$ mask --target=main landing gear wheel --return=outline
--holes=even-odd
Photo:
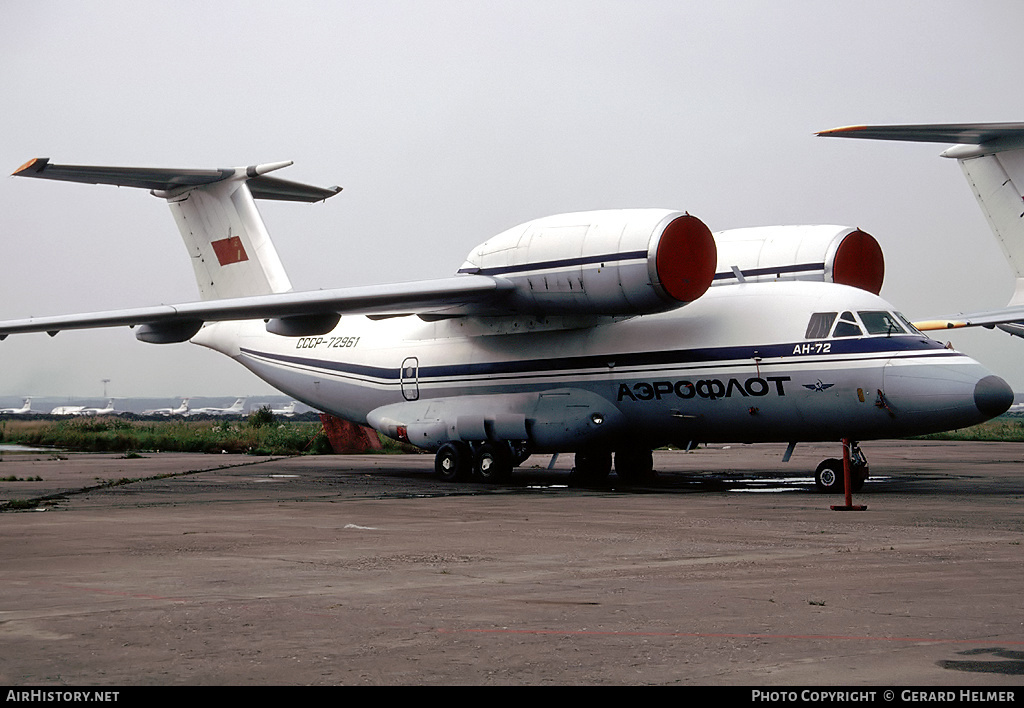
[[[492,483],[497,483],[505,481],[511,476],[513,468],[513,454],[511,448],[506,444],[500,444],[483,443],[476,450],[475,472],[481,481]]]
[[[605,480],[611,471],[612,463],[611,453],[602,451],[580,451],[575,454],[574,466],[570,475],[570,482],[575,485],[591,485],[598,484]]]
[[[513,467],[517,467],[523,464],[532,454],[528,445],[524,442],[510,442],[509,444],[511,452]]]
[[[815,474],[815,484],[819,491],[826,493],[845,493],[844,472],[843,460],[831,458],[824,461],[817,468]],[[866,464],[853,463],[851,467],[851,490],[856,493],[861,490],[868,475],[868,468]]]
[[[615,470],[620,480],[628,484],[641,484],[653,482],[656,477],[653,467],[653,455],[651,450],[639,448],[616,451],[615,456]]]
[[[473,456],[469,446],[461,443],[450,442],[442,446],[435,455],[435,471],[442,480],[451,482],[462,481],[469,477],[473,466]]]

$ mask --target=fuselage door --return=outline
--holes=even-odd
[[[407,401],[413,401],[418,400],[419,396],[418,381],[418,370],[419,366],[417,357],[407,357],[403,362],[400,371],[400,376],[401,388],[403,396]]]

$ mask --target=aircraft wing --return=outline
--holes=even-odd
[[[382,317],[418,314],[425,318],[455,316],[492,310],[499,305],[503,295],[513,289],[512,284],[498,277],[475,275],[465,275],[450,278],[385,285],[283,293],[57,316],[0,321],[0,340],[13,333],[46,332],[52,336],[61,330],[144,325],[165,329],[193,325],[196,331],[203,322],[256,319],[293,321],[301,324],[303,319],[345,314],[362,314]]]
[[[989,328],[1000,325],[1024,322],[1024,306],[1010,307],[957,315],[949,317],[936,318],[913,323],[916,328],[922,331],[929,331],[981,326]]]
[[[956,124],[861,125],[844,127],[816,132],[819,137],[842,137],[864,139],[921,142],[933,142],[957,144],[975,144],[990,143],[998,139],[1008,139],[1019,138],[1024,130],[1024,123],[960,123]]]

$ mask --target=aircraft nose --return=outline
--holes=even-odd
[[[995,417],[1005,412],[1013,404],[1014,394],[1010,386],[1000,377],[993,375],[988,375],[978,381],[974,389],[974,402],[979,411],[988,417]]]

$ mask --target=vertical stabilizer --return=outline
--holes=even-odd
[[[1024,302],[1024,197],[1024,150],[1019,148],[1005,151],[972,156],[977,147],[972,146],[958,146],[943,154],[948,157],[956,157],[987,221],[1015,275],[1016,287],[1009,304],[1016,305]]]
[[[290,282],[244,178],[233,178],[207,185],[188,189],[178,194],[168,194],[166,198],[191,260],[201,298],[205,300],[285,292],[291,289]]]

